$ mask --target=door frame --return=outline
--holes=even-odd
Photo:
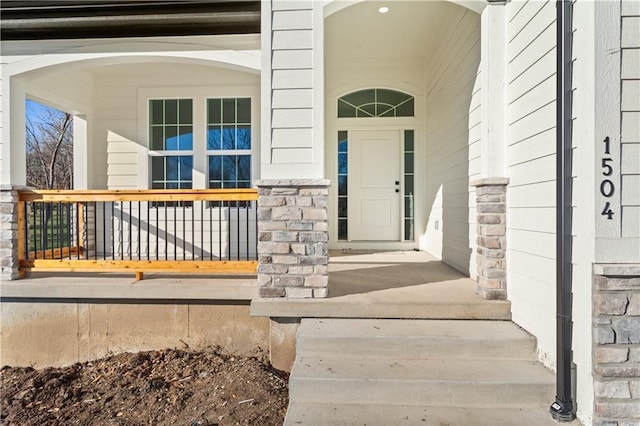
[[[383,118],[377,118],[339,118],[332,122],[333,126],[329,126],[326,135],[325,167],[328,178],[335,183],[330,187],[329,212],[330,248],[338,250],[343,249],[401,250],[411,250],[419,247],[420,233],[424,231],[421,203],[423,198],[419,195],[422,188],[421,179],[423,178],[422,167],[419,158],[423,153],[421,145],[418,141],[424,138],[415,117],[405,117]],[[338,196],[337,179],[338,131],[347,131],[349,139],[353,131],[375,131],[377,130],[383,131],[394,130],[400,132],[400,162],[399,166],[401,179],[400,192],[404,195],[404,160],[404,130],[413,130],[415,143],[414,154],[414,191],[415,195],[414,208],[414,241],[360,241],[338,240]],[[404,204],[400,196],[400,238],[404,237]]]

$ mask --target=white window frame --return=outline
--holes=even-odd
[[[225,150],[215,151],[216,154],[230,153],[228,155],[251,155],[251,181],[259,180],[260,172],[260,149],[259,145],[260,125],[260,86],[215,86],[151,87],[139,88],[137,93],[138,103],[138,137],[139,141],[138,162],[140,166],[138,176],[138,187],[142,189],[151,189],[151,156],[167,152],[171,155],[193,155],[192,189],[208,189],[208,155],[211,150],[207,150],[206,139],[207,117],[206,100],[217,98],[251,98],[251,150]],[[186,99],[192,99],[193,129],[193,151],[154,151],[150,150],[149,129],[149,99]]]

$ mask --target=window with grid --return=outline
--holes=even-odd
[[[193,184],[193,103],[191,99],[150,99],[149,104],[149,141],[151,165],[151,189],[191,189]]]
[[[208,172],[208,188],[224,189],[229,188],[251,188],[251,98],[216,98],[207,100],[207,150]],[[247,206],[246,202],[238,205]]]

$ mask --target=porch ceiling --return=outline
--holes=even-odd
[[[148,0],[130,0],[26,1],[4,0],[0,10],[1,36],[2,40],[73,39],[80,38],[107,38],[198,35],[241,34],[260,33],[260,1],[240,0],[231,1],[217,0],[202,1]]]
[[[326,62],[328,66],[342,66],[370,64],[424,63],[434,52],[449,26],[458,24],[452,20],[461,7],[446,1],[412,1],[374,2],[364,1],[344,9],[327,17],[325,23]],[[382,14],[377,10],[382,6],[388,6],[389,12]]]

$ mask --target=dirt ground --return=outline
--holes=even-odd
[[[201,351],[170,349],[158,351],[119,354],[95,361],[76,364],[68,367],[43,369],[4,367],[0,370],[1,386],[1,406],[0,422],[4,425],[177,425],[193,426],[234,425],[282,425],[288,401],[287,376],[272,369],[262,357],[242,357],[225,353],[216,347]]]

